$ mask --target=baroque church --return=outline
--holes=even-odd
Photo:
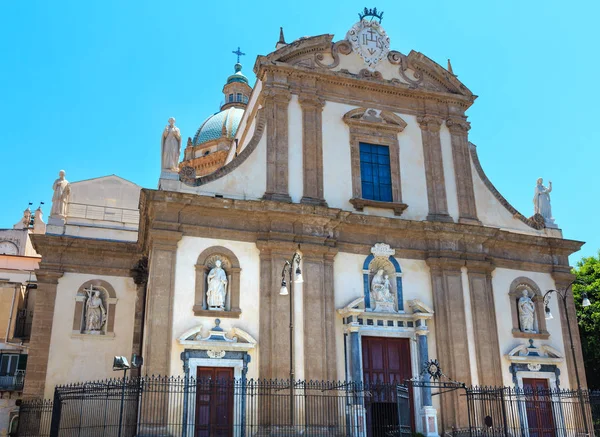
[[[144,188],[114,175],[70,183],[62,172],[55,183],[53,205],[45,233],[31,234],[34,249],[41,255],[24,391],[25,398],[51,398],[56,385],[114,377],[113,356],[142,355],[141,375],[160,375],[282,379],[367,382],[371,381],[400,382],[421,377],[423,366],[435,359],[448,379],[470,385],[526,387],[534,379],[549,388],[576,388],[576,365],[585,387],[579,338],[574,338],[577,363],[572,360],[564,309],[552,298],[547,308],[557,316],[547,321],[543,294],[549,289],[565,289],[572,280],[568,259],[583,243],[564,239],[551,214],[548,189],[539,181],[531,214],[517,212],[487,178],[470,137],[466,112],[477,98],[455,74],[417,51],[395,51],[376,11],[366,11],[340,40],[329,33],[286,42],[282,31],[274,51],[257,57],[253,69],[257,81],[251,86],[238,61],[223,87],[224,103],[186,142],[172,117],[155,144],[162,163],[157,189]],[[465,399],[456,392],[433,398],[426,387],[411,398],[414,429],[431,437],[468,423]],[[577,332],[573,299],[569,300],[572,329]]]

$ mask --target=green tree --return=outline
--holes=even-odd
[[[576,308],[584,359],[584,364],[586,372],[588,387],[595,389],[600,389],[600,250],[597,256],[584,257],[578,262],[576,267],[573,271],[580,283],[573,286],[573,292]],[[592,306],[584,308],[582,305],[582,294],[586,292]]]

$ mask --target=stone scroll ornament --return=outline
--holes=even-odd
[[[381,60],[386,58],[390,50],[390,40],[380,23],[384,12],[378,13],[376,9],[365,9],[366,12],[359,14],[360,21],[353,25],[351,29],[347,32],[346,39],[352,46],[353,50],[361,56],[370,71],[374,71],[375,67]],[[366,19],[369,16],[371,20]]]

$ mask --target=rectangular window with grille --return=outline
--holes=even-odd
[[[365,143],[360,143],[360,166],[361,178],[362,198],[377,201],[392,202],[392,190],[389,146],[376,145]]]

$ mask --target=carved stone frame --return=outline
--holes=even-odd
[[[382,208],[394,210],[395,215],[401,215],[408,205],[402,203],[398,134],[403,131],[407,124],[403,119],[391,112],[382,110],[377,114],[370,115],[371,108],[357,108],[346,113],[343,117],[344,122],[348,125],[350,132],[352,185],[352,197],[350,201],[356,210],[362,211],[365,206]],[[392,187],[392,202],[383,202],[362,198],[360,163],[360,142],[378,145],[388,146],[390,154],[390,168]]]
[[[547,330],[545,315],[545,311],[542,292],[534,281],[526,277],[518,277],[510,284],[509,295],[513,326],[512,333],[514,337],[519,338],[544,339],[548,339],[550,335]],[[519,318],[516,301],[521,295],[523,289],[528,289],[533,296],[531,298],[534,303],[537,321],[538,333],[529,333],[521,331],[519,325]]]
[[[118,300],[114,289],[110,283],[100,279],[88,280],[80,286],[75,297],[75,310],[73,315],[72,332],[72,336],[84,336],[87,338],[99,338],[114,337],[114,330],[116,311],[116,305]],[[106,293],[106,305],[107,319],[103,335],[82,334],[84,313],[84,309],[86,300],[86,292],[83,290],[91,286],[102,288]]]
[[[222,246],[213,246],[203,251],[198,258],[195,267],[196,272],[195,291],[195,301],[193,311],[195,316],[201,316],[227,318],[239,318],[241,313],[239,305],[240,299],[240,274],[241,270],[238,259],[232,251]],[[228,259],[231,264],[231,268],[227,271],[229,283],[229,310],[220,311],[205,309],[203,305],[205,293],[205,288],[206,276],[209,270],[206,264],[207,259],[214,255],[219,255]]]

